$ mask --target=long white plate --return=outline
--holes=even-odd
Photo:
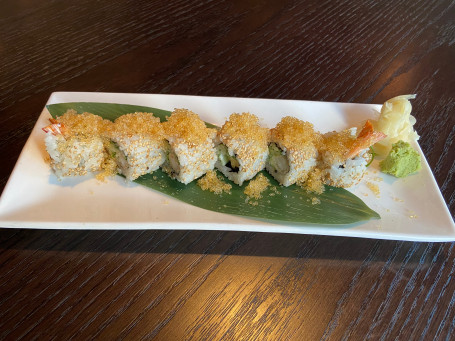
[[[421,172],[403,179],[398,179],[378,172],[378,161],[374,162],[361,184],[350,190],[381,215],[382,219],[342,226],[306,225],[282,225],[204,210],[173,199],[147,188],[134,184],[128,184],[119,176],[103,184],[89,176],[58,181],[45,161],[44,135],[41,128],[48,124],[49,112],[44,108],[20,156],[0,199],[0,226],[14,228],[83,229],[168,229],[223,230],[272,232],[326,235],[418,241],[455,241],[455,226],[424,156]],[[51,95],[48,104],[72,102],[88,102],[117,103],[149,106],[167,110],[178,108],[187,108],[199,114],[203,120],[221,125],[232,112],[251,112],[260,117],[264,126],[273,127],[284,115],[291,115],[313,123],[322,132],[344,129],[368,118],[376,118],[381,105],[374,105],[284,100],[142,94],[87,93],[56,92]],[[380,194],[378,198],[366,185],[367,181],[379,186]],[[413,146],[422,153],[416,142]]]

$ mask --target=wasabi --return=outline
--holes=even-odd
[[[380,162],[380,167],[382,172],[390,174],[400,178],[404,177],[417,171],[421,169],[421,161],[419,153],[412,148],[409,143],[400,140],[392,145],[392,149],[384,160]]]

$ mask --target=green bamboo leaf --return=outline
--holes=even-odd
[[[335,225],[348,224],[380,217],[378,213],[372,210],[359,198],[345,189],[326,186],[325,192],[320,195],[308,192],[297,186],[281,187],[266,171],[260,172],[268,178],[271,184],[262,194],[262,198],[257,200],[248,198],[243,192],[247,184],[239,186],[223,177],[225,182],[230,183],[232,187],[230,194],[224,193],[219,195],[200,189],[195,180],[187,186],[169,177],[159,169],[152,174],[145,175],[135,180],[135,182],[192,205],[213,211],[277,222],[298,223],[327,224]],[[99,115],[106,119],[114,120],[121,115],[133,112],[152,112],[163,121],[170,115],[169,111],[148,107],[132,105],[100,103],[65,103],[48,105],[47,108],[53,117],[59,116],[69,109],[73,109],[80,113],[87,112]],[[321,203],[314,204],[315,199]]]

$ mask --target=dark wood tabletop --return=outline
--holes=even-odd
[[[418,94],[412,105],[420,144],[453,217],[455,210],[455,5],[452,0],[344,1],[236,0],[232,1],[52,0],[19,1],[7,0],[0,2],[0,148],[2,159],[0,186],[2,191],[25,142],[52,91],[89,91],[249,97],[368,103],[379,103],[400,94]],[[455,252],[453,243],[425,243],[322,236],[222,231],[94,231],[1,229],[0,234],[0,340],[132,339],[183,340],[408,340],[454,339],[455,335]]]

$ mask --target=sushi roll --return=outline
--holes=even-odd
[[[268,154],[269,129],[259,126],[259,120],[255,115],[248,113],[244,113],[240,114],[234,113],[229,118],[217,134],[218,143],[217,150],[218,159],[215,166],[219,170],[230,180],[239,185],[242,185],[244,181],[252,179],[258,172],[264,169]]]
[[[166,139],[168,143],[166,155],[166,159],[162,166],[163,171],[173,178],[185,184],[189,183],[195,179],[203,175],[208,171],[213,169],[217,158],[213,141],[216,135],[216,130],[208,128],[198,115],[186,109],[175,109],[167,120],[163,125]]]
[[[108,154],[117,163],[117,172],[124,175],[128,181],[134,180],[140,176],[155,171],[162,165],[165,160],[165,147],[164,130],[159,119],[151,113],[136,112],[118,117],[110,128],[109,133],[110,141],[107,145]]]
[[[321,168],[324,174],[326,184],[333,186],[346,188],[356,184],[361,180],[372,157],[369,147],[387,136],[379,131],[374,131],[373,126],[368,120],[358,135],[357,128],[348,129],[341,132],[332,132],[328,133],[323,136],[323,143],[320,150],[321,156]]]
[[[305,181],[309,173],[313,170],[317,163],[318,153],[318,148],[321,138],[321,134],[315,132],[311,123],[302,121],[293,117],[287,116],[280,121],[275,128],[271,129],[271,141],[269,145],[269,157],[266,164],[267,171],[282,185],[287,187],[299,181]]]
[[[104,134],[107,122],[100,117],[89,113],[77,114],[76,110],[69,110],[64,114],[55,119],[50,119],[51,124],[42,129],[46,133],[45,142],[46,149],[50,157],[50,165],[55,174],[59,179],[68,176],[80,176],[85,175],[90,172],[96,172],[101,170],[106,156],[104,145]]]

